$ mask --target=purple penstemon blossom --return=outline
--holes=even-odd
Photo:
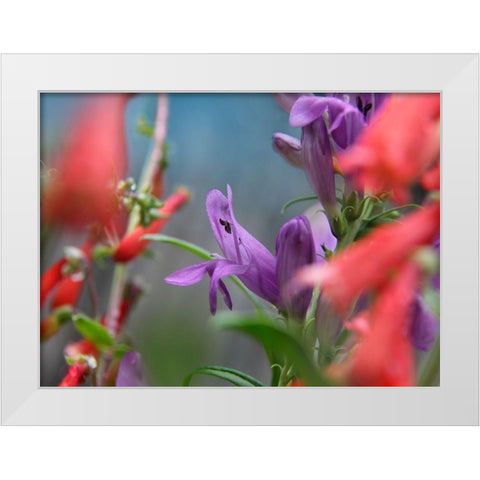
[[[123,357],[120,363],[116,380],[116,387],[133,387],[146,386],[149,384],[146,371],[141,357],[139,353],[132,351],[128,351]]]
[[[294,104],[286,111],[290,111],[290,124],[294,127],[302,127],[302,142],[286,134],[278,133],[273,134],[273,147],[291,165],[302,167],[309,183],[323,205],[330,219],[338,215],[339,211],[336,203],[334,169],[334,157],[337,152],[344,150],[352,144],[371,118],[374,113],[386,99],[387,95],[369,93],[359,94],[330,94],[324,97],[314,96],[298,95]],[[293,100],[292,94],[282,97],[285,102]],[[276,100],[280,103],[278,94]]]
[[[386,93],[335,93],[326,95],[330,97],[338,98],[356,107],[361,112],[362,112],[367,123],[369,123],[374,114],[391,95]]]
[[[250,234],[236,221],[233,211],[233,201],[231,188],[227,184],[227,198],[219,190],[212,190],[207,194],[206,209],[213,233],[225,257],[213,254],[211,260],[184,268],[167,276],[164,280],[170,284],[184,286],[199,282],[208,274],[211,278],[209,292],[210,313],[215,314],[217,307],[217,289],[221,292],[228,309],[232,308],[231,296],[222,280],[225,276],[236,275],[249,290],[281,309],[285,308],[297,316],[304,315],[311,297],[311,291],[303,291],[294,299],[284,299],[280,292],[285,282],[290,279],[296,268],[315,261],[314,243],[309,222],[304,216],[296,217],[285,224],[280,231],[277,240],[277,258],[262,244]]]
[[[294,127],[302,127],[301,148],[301,158],[306,177],[325,209],[330,219],[339,214],[336,200],[333,156],[336,151],[345,149],[354,142],[356,138],[365,125],[364,115],[357,108],[342,100],[332,97],[300,97],[293,106],[290,113],[290,124]]]
[[[281,227],[276,240],[276,252],[277,258],[276,273],[283,303],[290,318],[304,319],[312,298],[313,288],[309,288],[303,289],[291,295],[284,291],[284,287],[289,283],[297,269],[315,262],[316,258],[315,245],[310,224],[306,216],[300,215],[287,222]]]
[[[438,334],[439,326],[434,314],[425,302],[421,296],[417,296],[412,307],[412,322],[411,322],[409,334],[412,345],[418,350],[426,352],[431,349]]]

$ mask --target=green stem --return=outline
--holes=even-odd
[[[138,184],[138,191],[141,192],[150,186],[153,177],[155,173],[156,168],[161,162],[163,158],[164,150],[163,148],[166,138],[168,111],[168,98],[166,94],[158,94],[158,100],[157,111],[156,115],[153,138],[154,142],[151,152],[146,162],[139,181]],[[140,210],[137,205],[131,212],[128,224],[127,233],[131,232],[139,222],[140,216]]]
[[[166,134],[168,111],[168,98],[166,94],[158,94],[158,100],[157,111],[154,130],[154,144],[151,152],[145,164],[140,178],[139,187],[139,191],[142,191],[150,185],[154,175],[157,164],[162,160],[163,154],[163,145],[165,140]],[[127,268],[125,264],[121,263],[116,263],[114,270],[106,321],[106,328],[113,334],[116,330],[116,323],[118,319],[119,310],[127,277]],[[136,226],[139,221],[139,212],[138,208],[134,208],[130,214],[126,234],[130,233]],[[104,369],[98,369],[101,370],[99,377],[103,385],[103,379]]]
[[[344,248],[348,245],[353,242],[362,224],[362,222],[361,218],[360,218],[349,224],[349,228],[348,231],[344,237],[339,241],[337,245],[336,252]]]

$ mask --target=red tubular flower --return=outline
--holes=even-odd
[[[363,292],[380,287],[389,277],[418,247],[431,244],[438,234],[440,223],[440,203],[435,201],[418,211],[413,212],[397,222],[383,225],[377,228],[371,233],[335,255],[327,264],[319,264],[306,267],[298,272],[296,279],[301,284],[320,285],[325,296],[339,312],[345,313],[352,302]]]
[[[81,294],[85,280],[85,274],[82,272],[78,272],[61,278],[57,284],[58,285],[53,295],[50,308],[55,309],[61,306],[66,305],[75,306]],[[87,259],[87,261],[90,261],[91,253],[93,246],[93,241],[89,239],[82,247],[81,250]]]
[[[125,108],[129,95],[125,94],[96,94],[80,111],[75,119],[65,143],[51,163],[57,174],[49,182],[45,187],[42,208],[43,222],[57,223],[71,227],[80,228],[87,224],[97,222],[104,226],[109,225],[113,215],[118,212],[118,202],[115,191],[118,180],[125,176],[127,165],[127,151],[125,138],[124,117]]]
[[[66,258],[61,258],[48,269],[42,276],[40,282],[40,308],[42,308],[47,298],[52,291],[58,284],[63,278],[62,269],[66,262]]]
[[[401,201],[408,199],[408,189],[411,184],[419,179],[420,175],[439,158],[440,146],[440,94],[395,94],[378,113],[369,127],[362,132],[353,146],[338,156],[339,164],[346,175],[353,175],[357,186],[373,193],[380,193],[392,191],[394,200]]]
[[[435,191],[440,191],[440,162],[437,162],[434,166],[422,174],[421,180],[421,184],[424,189],[430,191],[434,190]]]
[[[75,358],[75,359],[81,355],[89,355],[95,357],[93,358],[98,358],[98,350],[93,344],[90,340],[84,338],[76,342],[70,343],[65,347],[64,351],[64,355],[71,358]]]
[[[72,365],[70,367],[67,374],[63,379],[59,385],[61,387],[74,387],[84,383],[88,376],[90,372],[90,368],[87,362],[78,360]]]
[[[406,262],[393,280],[386,283],[379,293],[367,314],[369,321],[369,329],[352,356],[349,372],[349,383],[353,385],[374,386],[410,386],[415,384],[414,363],[412,348],[408,333],[408,329],[411,310],[419,280],[419,266],[412,262]]]
[[[180,188],[168,198],[163,205],[158,211],[163,217],[152,222],[148,227],[138,226],[121,240],[114,253],[113,257],[116,262],[127,262],[135,258],[144,251],[149,242],[145,240],[140,240],[143,235],[158,233],[167,223],[171,215],[181,207],[189,200],[190,194],[185,188]]]

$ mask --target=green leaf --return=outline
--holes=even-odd
[[[150,234],[142,236],[141,240],[155,241],[160,242],[171,244],[183,249],[206,260],[211,260],[212,258],[211,254],[206,250],[192,243],[173,237],[161,234]]]
[[[116,359],[121,359],[128,351],[132,351],[130,346],[126,344],[121,343],[116,345],[115,345],[113,350],[113,354]]]
[[[307,352],[303,343],[295,333],[290,331],[283,325],[274,319],[265,314],[259,315],[249,312],[246,313],[228,312],[216,315],[213,320],[218,329],[223,329],[234,330],[249,335],[261,343],[265,349],[269,358],[280,355],[284,356],[288,363],[292,364],[296,374],[304,380],[311,386],[319,386],[332,385],[332,382],[323,377],[314,363],[311,357]]]
[[[197,369],[187,376],[183,382],[183,386],[188,386],[190,383],[193,376],[200,374],[212,376],[229,382],[237,386],[249,387],[256,386],[265,386],[261,382],[245,373],[231,368],[219,366],[205,366]]]
[[[319,200],[317,196],[305,196],[307,197],[302,197],[291,200],[284,204],[281,210],[282,215],[283,214],[287,208],[291,207],[290,206],[300,202],[315,200]]]
[[[113,345],[114,341],[107,329],[104,326],[82,314],[76,314],[73,318],[73,322],[75,327],[81,334],[85,338],[89,340],[100,350],[105,350]]]

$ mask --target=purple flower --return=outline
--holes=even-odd
[[[120,363],[117,376],[116,383],[116,387],[131,387],[146,386],[149,384],[143,362],[140,355],[133,351],[128,351],[123,357]]]
[[[432,283],[433,288],[438,291],[440,290],[440,275],[438,272],[437,274],[433,276],[431,281]],[[433,247],[437,255],[438,259],[439,262],[440,260],[440,236],[438,236],[435,240],[433,244]]]
[[[357,108],[364,116],[365,121],[369,122],[374,114],[380,107],[386,99],[390,97],[390,94],[384,93],[336,93],[332,94],[328,94],[327,96],[341,99]]]
[[[285,161],[291,165],[297,168],[303,168],[302,164],[301,149],[301,144],[300,140],[289,135],[281,133],[275,133],[273,136],[273,146],[276,152],[280,154]]]
[[[280,294],[280,290],[292,278],[295,269],[316,261],[315,248],[310,225],[307,218],[303,216],[296,217],[283,225],[277,237],[276,247],[277,259],[270,253],[267,248],[240,226],[234,217],[231,187],[227,185],[227,199],[219,190],[213,190],[208,193],[206,203],[207,212],[214,235],[225,257],[213,256],[211,260],[187,267],[166,276],[165,281],[170,284],[184,286],[199,282],[208,274],[211,278],[209,292],[210,312],[215,315],[217,307],[217,289],[221,292],[228,309],[232,308],[231,298],[222,278],[226,276],[237,275],[247,288],[259,296],[281,309],[286,309],[292,315],[298,318],[303,318],[310,302],[312,290],[307,288],[291,298]]]
[[[231,189],[227,184],[227,199],[219,190],[212,190],[207,194],[206,208],[213,233],[225,257],[217,256],[211,260],[187,267],[171,274],[164,279],[169,284],[185,286],[199,282],[207,273],[211,278],[209,293],[210,309],[212,314],[215,314],[217,306],[217,288],[221,291],[228,309],[232,308],[231,298],[225,285],[221,279],[226,276],[235,275],[240,279],[249,290],[273,304],[277,304],[279,300],[279,292],[276,277],[276,260],[267,248],[246,231],[235,219],[233,211],[233,201]]]
[[[317,261],[324,261],[322,257],[325,255],[323,247],[324,247],[333,252],[335,250],[337,243],[337,238],[333,235],[328,219],[324,213],[319,210],[324,209],[319,202],[308,209],[305,213],[305,215],[308,219],[311,227],[315,245],[315,251],[317,255]]]
[[[293,106],[290,113],[290,124],[294,127],[302,127],[301,152],[302,164],[308,181],[324,207],[330,220],[340,213],[336,201],[333,158],[335,151],[344,149],[351,145],[365,125],[364,113],[345,101],[332,97],[303,96],[298,99]]]
[[[415,349],[426,352],[431,349],[437,336],[439,328],[438,323],[433,313],[420,296],[417,296],[413,306],[412,322],[410,326],[410,340]]]
[[[276,274],[279,288],[282,293],[282,300],[290,317],[300,319],[304,319],[311,301],[313,289],[309,288],[304,289],[292,295],[286,295],[284,288],[290,281],[293,277],[297,269],[309,264],[314,263],[316,259],[314,242],[311,227],[307,217],[302,215],[294,218],[283,225],[278,234],[276,242],[276,253],[277,257]]]

